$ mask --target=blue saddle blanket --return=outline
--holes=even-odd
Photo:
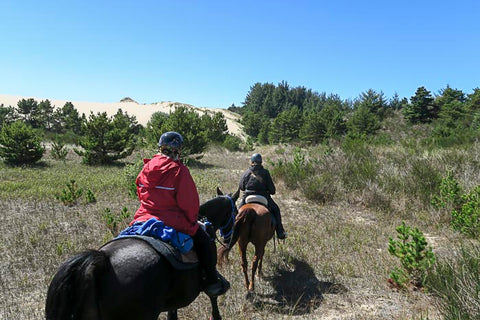
[[[135,223],[122,231],[117,237],[118,238],[129,236],[137,235],[150,236],[161,240],[169,243],[176,248],[182,253],[190,251],[193,247],[193,239],[189,235],[179,232],[174,229],[170,227],[165,225],[164,222],[155,218],[152,218],[144,222],[139,222]]]

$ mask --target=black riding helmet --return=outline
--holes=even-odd
[[[178,132],[170,131],[162,134],[159,140],[158,145],[161,151],[165,153],[166,152],[174,154],[179,154],[183,145],[183,137]]]
[[[251,163],[262,164],[262,156],[258,153],[256,153],[251,156]]]

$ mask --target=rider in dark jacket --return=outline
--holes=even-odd
[[[245,204],[246,197],[250,195],[260,195],[265,197],[268,201],[268,206],[276,221],[276,231],[278,239],[285,239],[287,235],[283,227],[281,219],[280,210],[278,206],[270,196],[276,193],[276,189],[270,174],[268,170],[263,167],[262,162],[262,158],[260,154],[257,153],[252,155],[251,160],[251,166],[243,173],[239,183],[239,188],[243,191],[243,196],[241,200],[240,207]]]

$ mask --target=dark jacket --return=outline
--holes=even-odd
[[[243,173],[239,183],[240,190],[244,191],[244,196],[255,194],[261,195],[268,198],[276,192],[275,186],[268,170],[261,165],[253,165]]]

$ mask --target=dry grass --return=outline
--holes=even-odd
[[[220,310],[225,319],[439,319],[434,298],[425,292],[400,292],[390,288],[386,280],[390,271],[398,263],[387,253],[388,237],[395,235],[395,227],[405,219],[423,230],[436,253],[447,255],[451,244],[458,236],[442,225],[442,220],[432,211],[411,201],[405,193],[398,193],[398,198],[392,199],[384,184],[370,183],[360,192],[347,192],[339,184],[334,199],[322,205],[307,201],[299,189],[288,189],[281,181],[277,181],[278,192],[274,197],[281,208],[289,238],[281,243],[268,242],[264,264],[264,278],[257,282],[256,295],[247,300],[238,254],[234,249],[230,255],[231,263],[220,270],[232,284],[231,290],[219,300]],[[124,206],[133,213],[137,206],[136,200],[128,198],[126,190],[122,189],[122,166],[101,170],[84,167],[76,157],[70,156],[66,164],[46,158],[44,166],[31,169],[13,169],[1,166],[0,209],[2,220],[0,227],[0,319],[42,319],[47,285],[60,263],[75,252],[90,248],[96,248],[112,237],[103,217],[105,207],[119,213]],[[240,175],[248,165],[250,154],[212,149],[191,167],[202,202],[214,196],[216,185],[226,192],[235,192]],[[462,172],[461,182],[465,187],[480,184],[478,144],[475,153],[463,151],[423,155],[437,167],[457,165],[457,172]],[[79,183],[92,189],[97,197],[98,203],[89,205],[82,203],[73,207],[65,207],[53,198],[52,192],[61,190],[71,175],[75,175]],[[394,157],[409,159],[406,150],[382,148],[375,154],[380,172],[387,172],[398,181],[409,178],[392,162]],[[209,315],[209,301],[202,293],[193,304],[179,311],[180,319],[207,319]],[[254,150],[262,153],[265,158],[274,160],[290,153],[288,148],[271,147]],[[342,167],[341,153],[336,153],[337,162],[324,165]]]

